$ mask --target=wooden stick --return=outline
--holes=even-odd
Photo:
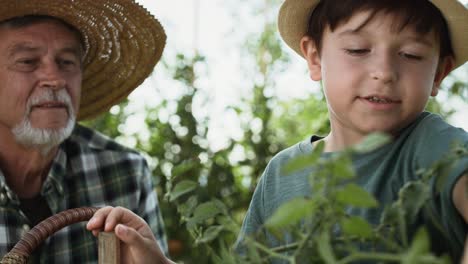
[[[120,241],[113,232],[100,232],[98,236],[98,264],[120,264]]]

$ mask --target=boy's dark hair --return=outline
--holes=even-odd
[[[81,53],[83,53],[85,49],[84,39],[81,33],[78,29],[66,22],[58,18],[50,16],[44,15],[25,15],[27,16],[16,17],[6,20],[0,22],[0,27],[3,27],[15,29],[26,27],[38,23],[52,21],[60,23],[72,32],[76,37],[80,44]]]
[[[321,52],[323,32],[328,25],[333,32],[340,24],[347,22],[355,13],[362,11],[371,11],[370,15],[366,21],[361,27],[370,21],[377,13],[381,12],[388,14],[395,15],[397,18],[394,26],[397,31],[401,31],[408,26],[412,26],[419,33],[423,35],[428,33],[433,29],[440,44],[440,57],[453,56],[454,54],[452,47],[447,24],[439,9],[427,0],[321,0],[309,17],[307,36],[309,36],[314,40],[319,52]]]

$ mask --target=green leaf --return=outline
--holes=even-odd
[[[328,264],[335,264],[338,262],[337,261],[334,255],[330,240],[330,236],[329,232],[323,231],[320,235],[317,242],[318,247],[318,251],[323,260]]]
[[[176,166],[174,166],[171,172],[172,178],[174,179],[178,176],[183,174],[196,167],[200,164],[197,163],[192,161],[185,161],[180,164]]]
[[[183,203],[179,205],[178,210],[181,215],[186,218],[188,218],[193,212],[198,203],[198,199],[196,195],[193,195]]]
[[[396,204],[397,203],[393,203],[392,205],[386,207],[383,212],[380,219],[380,224],[381,226],[390,227],[395,227],[399,224],[400,215],[404,213]]]
[[[344,185],[344,187],[336,192],[336,199],[340,202],[344,204],[358,207],[371,208],[376,207],[378,204],[377,200],[370,194],[361,187],[353,183]]]
[[[208,219],[215,217],[215,216],[224,212],[223,210],[224,208],[219,207],[219,201],[213,200],[215,201],[211,201],[203,203],[197,206],[197,207],[194,212],[193,217],[188,220],[188,224],[189,226],[200,223]]]
[[[316,205],[314,201],[303,198],[295,198],[282,204],[266,222],[265,225],[267,228],[276,229],[294,225],[298,223],[302,219],[306,216],[311,214],[315,209]]]
[[[199,185],[195,182],[190,180],[183,180],[177,184],[171,192],[170,195],[170,200],[171,202],[175,200],[181,196],[190,192],[194,190]]]
[[[408,182],[400,189],[399,194],[399,199],[401,207],[405,212],[406,220],[408,224],[412,224],[414,221],[417,215],[430,197],[430,185],[426,184],[421,181],[415,182]]]
[[[346,155],[341,155],[333,164],[333,177],[337,178],[338,179],[349,179],[354,177],[355,175],[354,169],[350,158]]]
[[[373,230],[371,226],[367,221],[360,217],[356,216],[351,216],[353,217],[343,219],[341,225],[342,223],[343,232],[348,235],[353,236],[358,236],[358,237],[367,239],[372,237],[373,233]]]
[[[377,132],[371,134],[364,138],[364,140],[358,144],[351,149],[358,153],[365,153],[370,152],[378,148],[379,148],[388,143],[392,140],[391,136],[383,133],[379,133]]]
[[[202,236],[196,240],[196,243],[205,243],[210,242],[217,238],[220,232],[224,229],[223,226],[219,225],[215,225],[217,226],[211,226],[206,229],[205,232],[203,232]]]
[[[407,264],[420,263],[421,256],[430,251],[430,248],[429,237],[425,228],[420,228],[417,232],[408,251],[403,258],[402,263],[403,264]]]
[[[315,164],[317,159],[319,158],[319,155],[313,153],[309,155],[303,155],[296,157],[288,162],[283,168],[282,170],[282,174],[285,175],[290,175],[294,173],[295,172],[311,168],[313,164]]]

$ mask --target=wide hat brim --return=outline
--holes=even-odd
[[[83,36],[85,45],[84,70],[78,120],[89,119],[107,111],[110,107],[122,101],[152,73],[154,67],[161,57],[166,41],[166,36],[164,30],[158,21],[145,8],[131,0],[3,0],[0,9],[0,21],[27,15],[44,15],[56,17],[70,24],[80,31]]]
[[[320,0],[285,0],[280,9],[278,17],[278,27],[281,36],[288,46],[301,56],[303,56],[300,47],[300,41],[307,31],[308,21],[313,10]],[[430,0],[441,12],[444,16],[447,22],[452,43],[452,47],[455,54],[455,68],[464,64],[468,59],[468,10],[459,2],[455,0]]]

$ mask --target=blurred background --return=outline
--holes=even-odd
[[[276,17],[281,0],[139,0],[139,2],[158,18],[168,34],[167,44],[162,59],[151,76],[121,104],[113,107],[108,114],[85,123],[127,146],[138,149],[146,156],[153,173],[168,237],[171,255],[175,260],[185,263],[209,263],[205,248],[194,241],[177,210],[181,203],[165,196],[179,181],[190,180],[197,184],[194,196],[201,202],[216,198],[226,205],[235,222],[240,226],[257,181],[270,158],[279,151],[314,134],[326,135],[329,128],[326,105],[318,83],[313,82],[309,79],[305,62],[281,41],[276,26]],[[445,117],[454,125],[468,130],[468,63],[454,72],[444,81],[442,93],[429,103],[428,109]],[[218,239],[233,243],[235,237],[234,233],[220,230],[215,234],[218,238],[210,242],[212,247],[216,248]]]

